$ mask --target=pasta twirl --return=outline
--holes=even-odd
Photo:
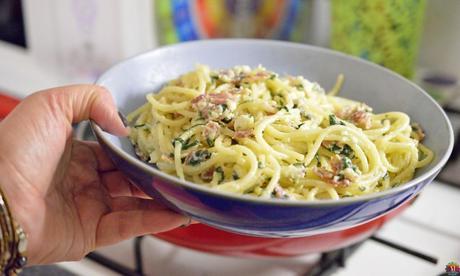
[[[408,181],[412,178],[416,169],[428,165],[434,157],[432,151],[420,143],[425,135],[420,126],[411,122],[407,114],[400,112],[373,114],[371,108],[365,104],[336,96],[344,77],[339,75],[337,84],[330,93],[325,93],[320,86],[299,76],[281,76],[260,66],[252,69],[247,66],[239,66],[229,69],[212,71],[206,66],[198,66],[196,70],[183,75],[170,82],[157,93],[147,94],[147,103],[131,113],[127,118],[134,124],[129,135],[138,155],[145,161],[155,164],[160,170],[211,188],[239,194],[247,194],[259,197],[306,200],[333,199],[357,196],[386,190]]]

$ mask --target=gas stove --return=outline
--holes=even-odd
[[[297,275],[329,275],[340,276],[363,275],[416,275],[443,275],[447,263],[460,260],[460,221],[452,217],[460,206],[460,188],[435,181],[425,189],[413,205],[395,219],[386,223],[373,237],[352,246],[335,251],[298,257],[280,258],[266,258],[262,259],[227,257],[204,253],[176,246],[150,236],[141,237],[115,245],[100,249],[90,254],[82,261],[61,263],[56,266],[78,275],[218,275]]]

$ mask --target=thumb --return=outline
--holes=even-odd
[[[39,94],[43,93],[52,109],[59,109],[65,116],[69,124],[76,123],[89,119],[93,120],[101,127],[105,130],[119,136],[125,136],[128,134],[128,130],[123,124],[119,116],[112,97],[106,89],[100,86],[94,85],[71,85],[73,86],[68,86],[56,88],[38,93]]]

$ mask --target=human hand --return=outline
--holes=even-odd
[[[52,89],[35,93],[22,101],[12,113],[0,123],[0,184],[12,210],[13,216],[26,232],[28,239],[27,255],[31,264],[37,264],[80,259],[89,252],[100,246],[109,245],[128,238],[144,234],[166,231],[187,223],[189,219],[170,210],[150,199],[130,184],[127,180],[113,165],[96,143],[72,140],[72,124],[87,119],[93,119],[104,129],[116,135],[125,136],[128,132],[120,120],[110,95],[104,88],[91,85],[77,85]]]

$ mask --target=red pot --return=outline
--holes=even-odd
[[[241,235],[224,231],[202,224],[194,224],[184,228],[180,228],[154,235],[158,238],[169,242],[173,244],[201,251],[223,255],[245,257],[285,257],[324,252],[334,250],[345,247],[366,239],[378,230],[384,223],[398,214],[410,204],[410,203],[401,206],[385,215],[360,225],[344,230],[311,236],[294,238],[265,238]]]
[[[1,94],[0,95],[0,119],[4,118],[19,102],[19,100],[12,98],[12,97]]]

